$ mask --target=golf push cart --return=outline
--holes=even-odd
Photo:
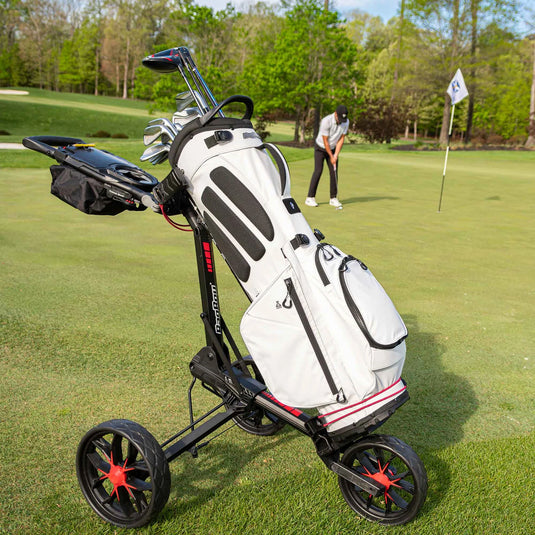
[[[195,244],[206,345],[191,359],[190,370],[193,378],[188,390],[190,424],[160,444],[143,426],[128,420],[111,420],[92,428],[81,440],[75,461],[81,491],[92,509],[107,522],[125,528],[141,527],[154,519],[168,501],[171,481],[169,463],[186,452],[196,457],[208,436],[228,423],[254,435],[272,436],[287,424],[310,437],[322,462],[337,475],[344,499],[355,512],[368,520],[387,525],[405,524],[414,518],[424,503],[428,478],[421,460],[410,447],[395,437],[373,434],[410,396],[400,375],[405,355],[406,328],[384,291],[363,262],[325,242],[320,230],[311,230],[290,193],[289,170],[278,148],[261,140],[252,127],[253,102],[247,96],[235,95],[217,103],[186,47],[179,47],[146,57],[142,64],[160,73],[180,72],[188,91],[177,96],[177,111],[172,118],[151,120],[144,133],[146,149],[141,159],[157,164],[169,159],[171,173],[161,182],[137,166],[106,151],[98,150],[77,138],[36,136],[24,138],[23,145],[53,158],[51,193],[87,214],[114,215],[126,210],[152,210],[178,229],[191,231]],[[213,241],[251,302],[241,324],[241,334],[251,355],[242,356],[219,309]],[[218,399],[214,409],[194,420],[193,389],[198,382]],[[223,110],[233,102],[245,106],[243,118],[226,117]],[[181,214],[188,223],[180,224],[169,217]],[[304,411],[312,407],[314,416]]]

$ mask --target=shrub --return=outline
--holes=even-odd
[[[126,134],[122,133],[118,133],[111,135],[111,138],[118,139],[128,139],[128,136]]]
[[[107,138],[111,137],[111,134],[109,132],[101,130],[89,135],[89,137],[103,138]]]
[[[500,135],[493,133],[488,135],[488,144],[493,145],[499,145],[503,144],[504,140],[504,138]]]

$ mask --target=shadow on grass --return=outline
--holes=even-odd
[[[409,315],[403,317],[410,333],[407,342],[407,358],[402,376],[407,382],[411,399],[387,424],[389,434],[396,435],[411,446],[423,460],[429,477],[429,492],[424,510],[433,508],[441,502],[452,482],[450,468],[438,452],[461,441],[463,437],[463,427],[477,409],[478,403],[474,390],[467,380],[460,376],[445,370],[442,360],[445,348],[441,342],[442,334],[421,332],[419,328],[417,318]]]
[[[180,457],[178,464],[172,470],[172,477],[170,501],[163,515],[171,518],[185,514],[204,504],[219,493],[229,491],[237,481],[244,467],[251,462],[256,462],[264,455],[268,456],[276,448],[286,448],[291,441],[298,439],[301,435],[287,425],[274,436],[270,437],[255,437],[235,428],[237,433],[231,442],[215,442],[206,448],[199,451],[199,456],[195,459],[187,452]]]
[[[411,401],[401,408],[378,433],[394,435],[409,444],[423,460],[429,477],[429,487],[427,499],[422,511],[423,515],[439,506],[453,482],[449,464],[439,452],[461,441],[463,437],[463,427],[477,408],[478,404],[474,391],[468,381],[446,370],[442,362],[445,349],[440,334],[420,332],[416,316],[404,316],[409,332],[407,359],[403,375],[408,384]],[[275,450],[296,448],[296,444],[290,444],[303,437],[298,432],[287,427],[273,437],[255,437],[236,434],[230,441],[214,443],[200,453],[198,459],[192,459],[187,452],[178,461],[178,465],[173,470],[171,499],[162,516],[170,519],[193,512],[196,508],[205,506],[213,498],[243,483],[241,475],[248,464],[262,461],[262,456],[269,456]],[[290,492],[299,492],[304,489],[299,483]],[[314,477],[322,478],[323,468]]]
[[[343,204],[350,204],[363,203],[379,201],[384,200],[399,200],[399,197],[387,196],[370,196],[366,197],[356,197],[344,198],[340,199]]]

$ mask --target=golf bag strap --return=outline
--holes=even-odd
[[[265,148],[269,152],[276,164],[278,168],[281,182],[281,196],[285,194],[286,188],[289,182],[288,178],[289,176],[289,171],[288,166],[284,157],[281,151],[274,145],[270,143],[265,143],[261,148]]]

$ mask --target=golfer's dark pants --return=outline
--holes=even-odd
[[[323,170],[324,163],[326,160],[330,175],[330,198],[334,198],[337,197],[338,188],[337,187],[337,174],[331,162],[327,151],[315,145],[314,158],[314,169],[309,186],[308,197],[315,197],[318,186]],[[337,171],[339,166],[339,160],[337,160]]]

